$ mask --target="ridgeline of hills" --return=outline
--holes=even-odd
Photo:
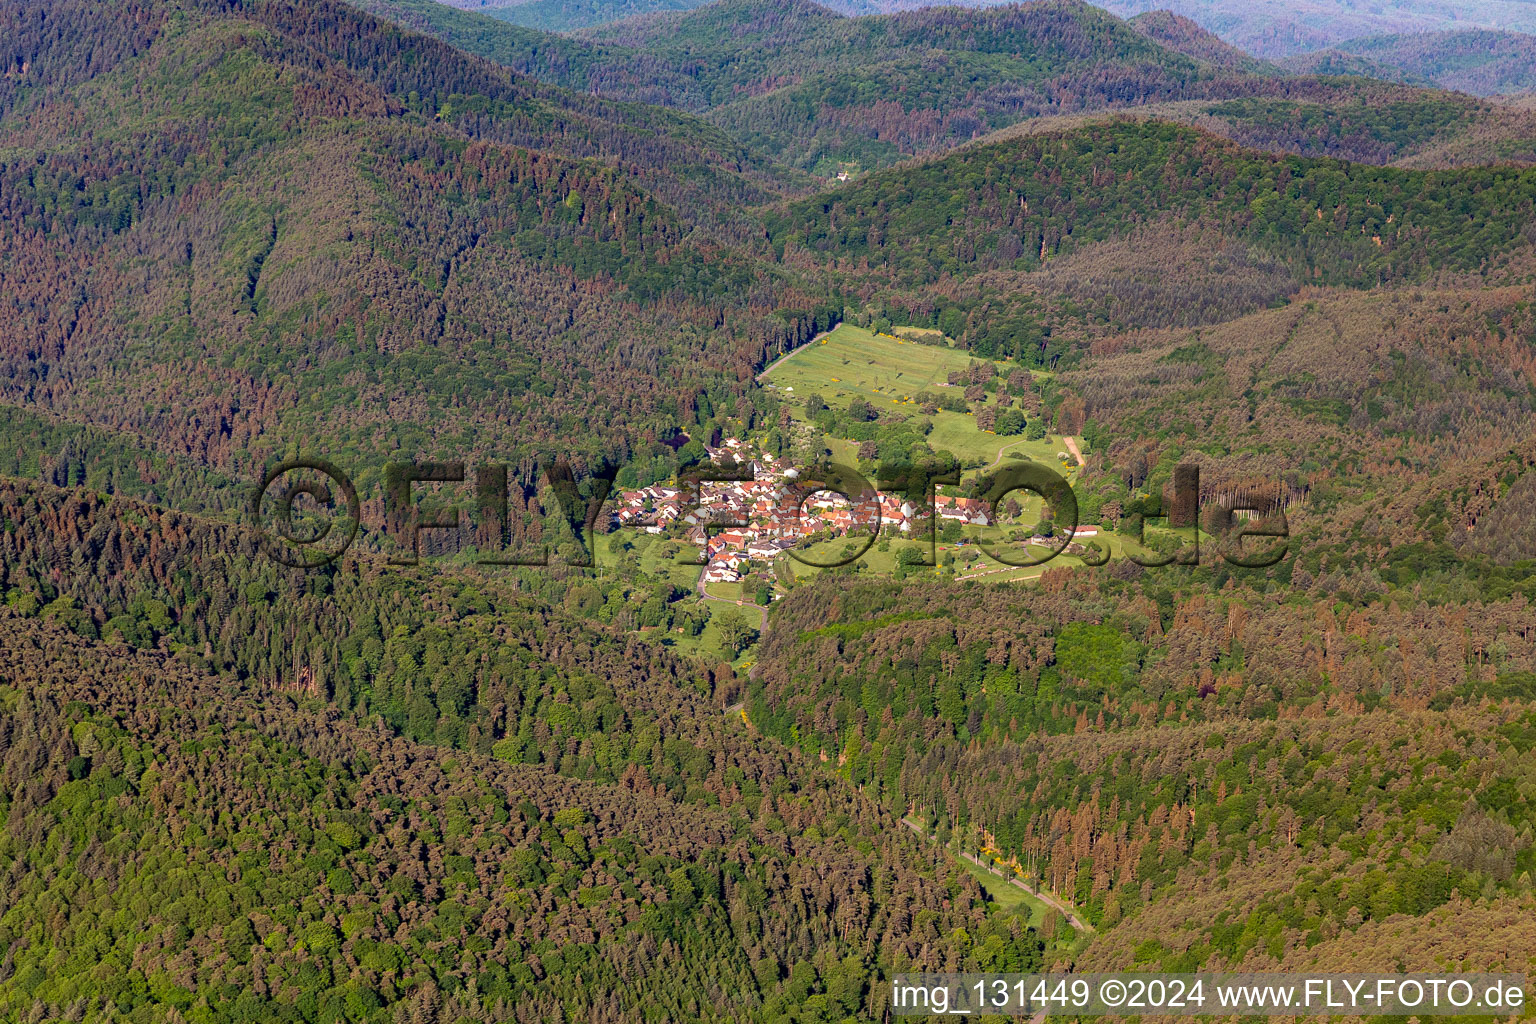
[[[1127,19],[1130,26],[1166,48],[1215,66],[1257,73],[1273,73],[1278,69],[1275,65],[1251,56],[1226,42],[1189,19],[1167,10],[1155,10]]]
[[[207,5],[144,4],[125,28],[96,19],[92,2],[64,0],[42,17],[33,7],[11,11],[3,164],[8,331],[4,398],[74,422],[153,441],[163,453],[236,475],[314,438],[367,459],[454,442],[467,456],[495,451],[529,480],[537,457],[557,451],[617,462],[671,457],[665,441],[695,417],[730,416],[750,426],[768,413],[763,394],[743,385],[753,366],[826,325],[861,281],[913,284],[912,272],[881,270],[896,239],[924,282],[983,270],[1021,272],[1134,226],[1199,216],[1289,262],[1296,281],[1365,284],[1422,276],[1438,258],[1468,269],[1517,242],[1526,176],[1491,169],[1430,176],[1258,156],[1187,130],[1070,121],[1056,126],[1061,141],[995,142],[782,207],[781,198],[805,193],[805,179],[753,146],[686,112],[601,99],[547,85],[336,3]],[[1198,122],[1259,145],[1392,160],[1468,132],[1463,102],[1418,89],[1384,106],[1374,84],[1342,81],[1296,99],[1234,99],[1201,107]],[[1088,9],[1052,4],[975,16],[1027,53],[1031,33]],[[1099,15],[1081,41],[1205,74],[1113,20]],[[845,52],[844,38],[820,39],[815,26],[864,24],[814,12],[810,25],[785,24],[807,51]],[[998,300],[967,291],[918,303],[978,315]],[[894,54],[926,22],[873,19]],[[1441,184],[1470,205],[1454,216],[1421,190]],[[1004,184],[1007,198],[964,194],[974,178]],[[785,245],[838,256],[814,266],[786,257]],[[1057,167],[1011,184],[1033,152]],[[720,33],[733,32],[740,4],[714,11]],[[1319,183],[1267,199],[1262,193],[1292,179]],[[776,30],[763,25],[762,52],[782,50]],[[610,408],[598,430],[575,409]],[[1324,206],[1341,212],[1300,228]]]
[[[1323,74],[1360,74],[1375,78],[1433,85],[1481,96],[1524,93],[1536,89],[1536,36],[1518,32],[1486,30],[1427,32],[1413,35],[1390,35],[1348,40],[1331,49],[1290,58],[1282,64],[1295,70]]]
[[[557,0],[462,0],[450,6],[488,15],[515,25],[551,32],[566,32],[628,18],[675,10],[687,10],[702,6],[710,0],[574,0],[562,3]]]
[[[1225,0],[1108,0],[1096,5],[1132,22],[1147,15],[1160,19],[1171,16],[1214,34],[1243,53],[1271,59],[1301,57],[1333,48],[1356,54],[1356,42],[1400,35],[1409,47],[1435,37],[1464,37],[1472,45],[1458,59],[1479,59],[1491,36],[1536,32],[1536,17],[1522,0],[1403,0],[1388,7],[1363,5],[1352,0],[1306,0],[1278,6],[1261,6]],[[549,32],[572,32],[626,20],[637,21],[707,6],[702,0],[577,0],[565,4],[549,0],[452,0],[447,6],[484,15],[514,25]],[[823,7],[847,16],[885,15],[931,6],[914,0],[828,0]],[[942,6],[973,10],[1004,5],[996,0],[963,0]],[[1492,54],[1510,51],[1509,43],[1493,40]],[[1452,38],[1449,50],[1459,51],[1466,43]],[[1438,41],[1430,44],[1430,51],[1441,49]]]
[[[743,385],[754,365],[827,324],[855,289],[942,286],[916,303],[881,294],[895,308],[974,315],[998,352],[1022,352],[1039,328],[1034,314],[992,322],[983,311],[1034,300],[956,285],[981,271],[1021,273],[1137,226],[1196,219],[1287,263],[1297,282],[1366,285],[1421,278],[1437,265],[1470,270],[1521,243],[1531,175],[1503,169],[1415,173],[1268,156],[1155,122],[1062,124],[1057,134],[996,142],[877,175],[815,198],[777,202],[804,189],[798,176],[687,113],[582,96],[531,80],[326,0],[297,7],[265,0],[231,8],[148,4],[116,64],[99,57],[122,30],[91,18],[91,3],[62,2],[50,26],[78,17],[76,32],[50,33],[19,11],[12,39],[37,51],[12,60],[0,102],[6,108],[5,291],[11,310],[3,397],[75,422],[151,439],[167,454],[237,474],[315,438],[368,459],[455,443],[466,457],[495,451],[531,480],[535,458],[558,451],[617,462],[671,457],[663,442],[696,417],[731,416],[749,425],[767,415],[764,395]],[[1401,107],[1378,104],[1370,84],[1341,83],[1348,107],[1250,98],[1211,105],[1204,116],[1261,145],[1394,158],[1466,129],[1457,102],[1419,91]],[[1116,38],[1149,52],[1154,44],[1106,19]],[[576,410],[609,408],[598,430]],[[83,133],[80,110],[101,120]]]
[[[1532,969],[1536,738],[1536,449],[1536,190],[1530,110],[1404,83],[1279,73],[1172,16],[1119,19],[1070,2],[849,19],[810,5],[723,4],[559,37],[412,0],[51,0],[0,8],[0,905],[0,1017],[88,1021],[743,1020],[825,1022],[882,1014],[892,972],[1059,968]],[[1271,569],[1239,570],[1215,558],[1226,523],[1209,516],[1200,566],[1060,568],[1021,588],[825,573],[774,601],[750,671],[677,645],[701,620],[692,590],[606,570],[478,570],[449,552],[414,569],[387,565],[371,535],[341,562],[311,574],[277,566],[236,518],[261,467],[298,452],[343,463],[378,519],[382,464],[409,458],[509,465],[509,535],[559,546],[567,529],[542,463],[569,454],[580,482],[604,467],[664,480],[721,433],[752,434],[787,458],[804,454],[789,405],[753,379],[765,363],[837,322],[933,328],[1028,391],[1028,415],[1087,450],[1074,486],[1088,520],[1128,532],[1184,461],[1200,464],[1204,497],[1286,509],[1291,555]],[[1073,904],[1095,932],[1012,912],[901,820],[1015,866]],[[870,410],[870,446],[941,455],[915,412]],[[1020,398],[980,383],[951,399],[979,419]],[[623,531],[593,541],[633,563]]]
[[[670,106],[698,114],[743,144],[825,177],[840,169],[867,169],[949,147],[1025,120],[1111,109],[1136,110],[1159,103],[1182,102],[1186,119],[1238,98],[1275,106],[1268,120],[1304,121],[1334,107],[1358,116],[1388,105],[1410,121],[1436,120],[1435,141],[1476,138],[1477,144],[1441,148],[1440,161],[1468,162],[1493,149],[1505,159],[1529,152],[1530,125],[1483,102],[1402,84],[1343,82],[1327,75],[1359,73],[1359,67],[1320,64],[1323,75],[1286,75],[1275,65],[1248,57],[1186,19],[1160,11],[1123,22],[1078,0],[1049,0],[983,9],[933,8],[890,15],[850,18],[808,1],[725,0],[697,9],[624,20],[565,37],[537,32],[426,0],[361,0],[364,7],[548,82],[609,97]],[[1304,137],[1318,129],[1303,124],[1258,140],[1237,135],[1240,140],[1295,151],[1387,163],[1393,155],[1338,147],[1310,148]],[[1202,123],[1221,131],[1228,121],[1219,110]],[[1332,134],[1350,139],[1355,133],[1347,124]]]
[[[548,87],[346,7],[320,3],[144,4],[120,27],[91,2],[8,9],[9,72],[0,82],[5,144],[0,167],[6,330],[1,348],[8,399],[134,437],[153,438],[163,452],[239,473],[293,446],[321,437],[338,452],[412,450],[451,436],[467,455],[490,451],[527,468],[535,451],[649,453],[698,407],[742,403],[741,416],[756,415],[738,380],[766,352],[815,331],[810,304],[791,277],[737,249],[734,236],[761,229],[742,221],[741,207],[783,194],[779,167],[686,114],[595,99]],[[596,433],[582,412],[597,403],[612,410]]]
[[[1536,13],[1522,0],[1409,0],[1389,5],[1362,4],[1351,0],[1301,0],[1281,5],[1255,5],[1234,0],[1105,0],[1103,7],[1125,18],[1164,8],[1188,18],[1245,52],[1268,58],[1281,58],[1339,46],[1350,40],[1387,35],[1412,36],[1444,32],[1459,33],[1471,28],[1528,33],[1536,30]]]
[[[370,10],[396,17],[533,75],[600,94],[669,105],[703,114],[736,137],[805,168],[824,160],[874,166],[976,136],[1034,114],[1184,96],[1199,81],[1213,76],[1193,60],[1154,44],[1122,22],[1075,0],[975,11],[932,9],[878,18],[847,18],[805,0],[784,4],[731,0],[686,12],[621,22],[569,38],[544,36],[419,0],[369,0]]]

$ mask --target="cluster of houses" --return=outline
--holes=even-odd
[[[750,472],[751,480],[702,482],[696,491],[661,484],[619,493],[612,516],[613,526],[639,528],[656,535],[682,528],[683,539],[706,550],[708,561],[703,577],[704,582],[738,582],[748,561],[769,562],[807,537],[822,532],[838,536],[872,523],[877,501],[881,530],[910,535],[926,513],[899,496],[876,491],[872,497],[851,505],[847,499],[827,491],[815,491],[806,499],[805,485],[796,486],[797,472],[768,453],[753,453],[745,442],[731,437],[708,451],[714,463],[734,462]],[[982,500],[936,494],[934,506],[939,518],[984,525],[989,521]]]

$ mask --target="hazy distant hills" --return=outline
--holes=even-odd
[[[734,0],[592,28],[570,38],[546,35],[421,0],[365,0],[365,7],[514,68],[569,88],[699,112],[735,137],[800,167],[830,174],[829,165],[846,162],[865,168],[961,142],[1035,115],[1195,97],[1211,82],[1233,72],[1167,48],[1104,11],[1075,0],[1058,0],[973,11],[933,8],[880,17],[849,18],[814,3]]]
[[[1258,5],[1242,0],[1106,0],[1098,5],[1124,18],[1165,9],[1199,24],[1245,52],[1261,57],[1283,57],[1334,47],[1357,53],[1343,42],[1375,36],[1466,31],[1471,28],[1536,33],[1536,5],[1525,0],[1409,0],[1385,6],[1358,0],[1296,0],[1282,4]],[[703,0],[443,0],[457,8],[485,13],[518,25],[550,31],[564,32],[643,15],[704,7]],[[885,14],[937,5],[911,0],[827,0],[827,8],[849,15]],[[997,5],[987,0],[958,0],[942,5],[979,8]]]
[[[1282,66],[1297,72],[1328,74],[1363,74],[1371,77],[1432,84],[1478,95],[1514,94],[1536,88],[1536,36],[1516,32],[1481,29],[1372,37],[1347,41],[1327,50],[1286,59]]]
[[[709,0],[448,0],[453,7],[487,14],[517,25],[549,31],[563,32],[635,16],[667,11],[685,10],[701,6]]]
[[[513,0],[457,0],[453,6],[467,10],[483,12],[517,25],[549,31],[562,32],[636,16],[660,12],[691,9],[702,5],[709,0]]]
[[[703,6],[711,0],[443,0],[458,8],[485,13],[517,25],[551,31],[570,31],[632,17],[670,11],[688,10]],[[883,14],[939,5],[913,0],[828,0],[825,6],[842,14],[855,15]],[[982,7],[995,5],[987,2],[964,2],[942,6]]]
[[[1262,58],[1289,58],[1283,66],[1293,73],[1363,76],[1416,85],[1435,85],[1479,95],[1514,94],[1536,87],[1536,49],[1528,33],[1536,32],[1536,4],[1520,0],[1412,0],[1385,8],[1349,0],[1302,0],[1282,5],[1254,5],[1236,0],[1106,0],[1096,5],[1132,21],[1136,28],[1170,49],[1220,67],[1262,72]],[[690,11],[707,5],[701,0],[443,0],[457,8],[486,14],[514,25],[551,32],[572,32],[643,16]],[[907,0],[826,0],[825,8],[849,16],[911,11],[928,5]],[[959,0],[947,6],[978,8],[1001,6],[984,0]],[[1192,29],[1209,30],[1206,39]]]
[[[1252,144],[1304,154],[1388,163],[1416,153],[1439,153],[1429,163],[1481,162],[1491,158],[1526,159],[1531,137],[1527,117],[1414,86],[1434,85],[1426,78],[1360,55],[1338,54],[1318,62],[1315,74],[1288,74],[1275,64],[1248,55],[1188,18],[1160,10],[1125,21],[1077,0],[1055,0],[971,10],[951,6],[854,19],[807,0],[722,0],[693,10],[653,13],[560,36],[426,0],[354,0],[370,11],[555,85],[610,98],[669,106],[701,115],[750,151],[767,153],[824,179],[844,170],[855,173],[966,142],[1027,120],[1119,108],[1145,114],[1150,105],[1185,104],[1161,113]],[[1395,123],[1363,133],[1353,129],[1390,109]],[[1320,76],[1352,75],[1386,80],[1352,85]],[[1232,108],[1238,99],[1262,100],[1258,107]]]
[[[1410,0],[1385,6],[1356,0],[1295,0],[1282,4],[1256,5],[1246,0],[1104,0],[1101,6],[1125,18],[1163,7],[1188,17],[1244,51],[1261,57],[1280,57],[1337,46],[1347,40],[1371,36],[1485,28],[1519,32],[1536,32],[1536,4],[1518,0]]]

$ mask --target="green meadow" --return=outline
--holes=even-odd
[[[814,392],[833,408],[844,409],[857,398],[866,401],[877,412],[896,411],[921,418],[920,408],[914,396],[925,390],[938,395],[949,389],[948,374],[965,369],[977,358],[948,344],[922,344],[915,337],[943,338],[938,332],[902,327],[892,329],[908,337],[877,333],[844,323],[818,342],[804,347],[763,375],[764,383],[783,391],[798,415],[804,399]],[[1063,465],[1055,456],[1065,450],[1058,435],[1032,441],[1020,435],[1000,436],[977,428],[973,414],[942,410],[926,418],[933,424],[927,440],[934,449],[949,452],[966,464],[989,464],[1012,453],[1048,464]],[[1013,368],[1007,363],[993,363],[1004,373]],[[1042,371],[1031,371],[1038,378],[1050,376]]]
[[[958,858],[958,862],[981,886],[987,894],[990,901],[1003,911],[1016,913],[1025,918],[1029,926],[1040,927],[1050,909],[1045,903],[1001,877],[963,858]]]
[[[800,350],[765,375],[765,381],[801,397],[817,391],[831,407],[844,408],[856,398],[863,398],[880,412],[887,406],[906,405],[915,412],[912,396],[925,389],[939,390],[951,372],[965,370],[973,361],[972,355],[944,344],[925,344],[844,324],[819,341]]]

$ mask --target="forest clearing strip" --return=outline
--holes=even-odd
[[[1049,893],[1034,889],[1016,877],[1010,877],[985,864],[978,858],[964,851],[959,851],[959,856],[992,874],[998,875],[1006,881],[1063,914],[1069,924],[1080,933],[1086,934],[1093,931],[1092,927],[1081,920],[1069,905]],[[938,841],[916,823],[904,817],[901,822],[915,833],[933,842]]]
[[[1084,467],[1086,464],[1076,440],[1071,436],[1063,436],[1064,445],[1076,461],[1079,467]]]

